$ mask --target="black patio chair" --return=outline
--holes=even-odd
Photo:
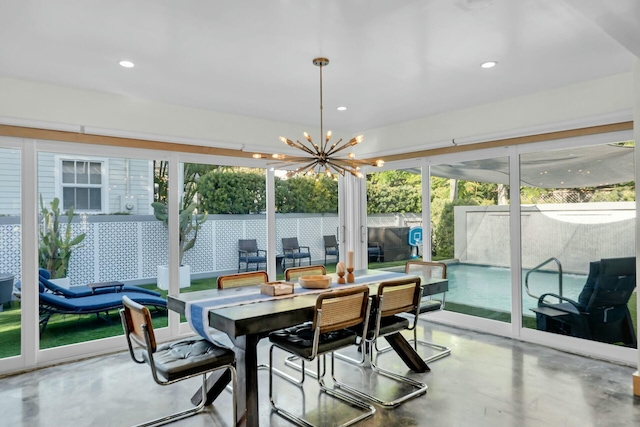
[[[286,266],[286,260],[292,260],[293,266],[296,266],[296,261],[298,262],[297,265],[300,266],[303,259],[309,259],[309,265],[311,265],[311,257],[310,250],[309,246],[301,246],[299,245],[297,237],[293,237],[291,238],[282,238],[282,245],[284,257],[283,261]]]
[[[336,257],[336,264],[339,260],[339,245],[335,235],[323,235],[325,254],[325,259],[324,264],[327,265],[327,256],[332,256]]]
[[[256,271],[259,270],[260,264],[265,264],[265,268],[266,270],[267,254],[265,250],[258,249],[257,241],[254,239],[242,239],[238,241],[238,272],[240,272],[242,263],[245,263],[245,271],[249,270],[249,264],[256,264]]]
[[[540,296],[538,300],[538,307],[531,310],[536,313],[537,329],[608,343],[621,343],[629,347],[637,347],[636,335],[629,310],[627,305],[636,285],[636,257],[604,259],[590,263],[590,271],[585,285],[577,301],[552,293],[547,293]],[[553,297],[558,303],[549,302]]]
[[[368,260],[370,261],[374,258],[376,262],[380,262],[383,256],[383,251],[382,246],[380,243],[376,242],[368,242]]]

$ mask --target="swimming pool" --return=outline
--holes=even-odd
[[[453,263],[447,265],[447,274],[449,282],[449,289],[446,296],[446,302],[456,303],[498,311],[511,312],[511,272],[509,268],[479,265]],[[529,276],[529,290],[536,296],[549,292],[558,293],[558,273],[537,271]],[[563,296],[576,300],[586,281],[587,275],[563,273]],[[526,269],[523,273],[523,314],[528,315],[533,315],[530,309],[537,306],[537,300],[527,295],[524,289],[524,276],[527,272]]]
[[[449,290],[447,294],[446,301],[509,312],[511,311],[511,272],[509,268],[464,264],[449,264],[447,270],[447,274],[449,281]],[[547,292],[558,293],[558,273],[537,271],[529,276],[529,286],[531,293],[538,296]],[[576,301],[586,281],[587,275],[563,273],[563,295]],[[537,306],[537,300],[527,295],[524,289],[524,276],[528,271],[523,271],[523,314],[531,313],[529,309]]]

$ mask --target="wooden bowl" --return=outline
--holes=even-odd
[[[309,275],[307,276],[303,276],[299,277],[298,281],[301,287],[309,289],[325,289],[331,286],[332,280],[331,276],[321,275]]]

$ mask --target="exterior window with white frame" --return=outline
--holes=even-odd
[[[72,160],[62,160],[62,199],[63,209],[69,209],[72,205],[76,211],[93,211],[97,212],[102,211],[103,172],[103,162],[99,161],[77,160]]]

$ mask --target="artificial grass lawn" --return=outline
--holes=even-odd
[[[110,323],[106,321],[103,313],[99,319],[95,314],[79,315],[53,315],[40,339],[40,349],[50,348],[115,336],[123,334],[118,311],[113,309],[109,314],[108,319]],[[0,314],[0,358],[20,355],[21,323],[21,313],[19,302],[14,302],[14,307],[7,307]],[[192,280],[190,288],[183,288],[180,292],[192,292],[215,288],[217,277]],[[166,312],[152,312],[154,329],[168,326],[168,320]],[[382,268],[393,266],[402,265],[403,261],[393,263],[372,263],[371,268]],[[155,284],[142,285],[142,286],[161,293],[163,299],[167,297],[168,291],[156,289]],[[334,273],[336,264],[327,264],[327,273]],[[284,280],[284,273],[277,274],[277,280]],[[181,315],[181,322],[186,322],[185,318]]]
[[[109,314],[110,324],[102,318],[97,318],[95,314],[87,315],[54,315],[50,320],[45,331],[40,340],[40,348],[44,349],[99,339],[123,334],[118,311],[113,309]],[[20,321],[21,311],[18,303],[13,307],[5,307],[4,311],[0,313],[0,358],[20,355]],[[492,310],[450,302],[446,302],[446,310],[504,322],[511,322],[511,313]],[[215,288],[217,277],[193,280],[190,287],[181,290],[181,292],[192,292]],[[168,326],[167,312],[163,311],[152,312],[154,329]],[[635,329],[637,332],[637,300],[635,292],[628,303]],[[395,267],[404,265],[405,261],[370,263],[368,267],[374,269]],[[535,329],[536,325],[534,316],[525,315],[523,321],[525,327]],[[167,298],[167,291],[159,290],[152,284],[144,287],[160,292],[163,298]],[[327,273],[335,273],[335,263],[326,265]],[[284,280],[284,273],[277,274],[277,280]],[[186,322],[185,318],[181,315],[181,322]]]

